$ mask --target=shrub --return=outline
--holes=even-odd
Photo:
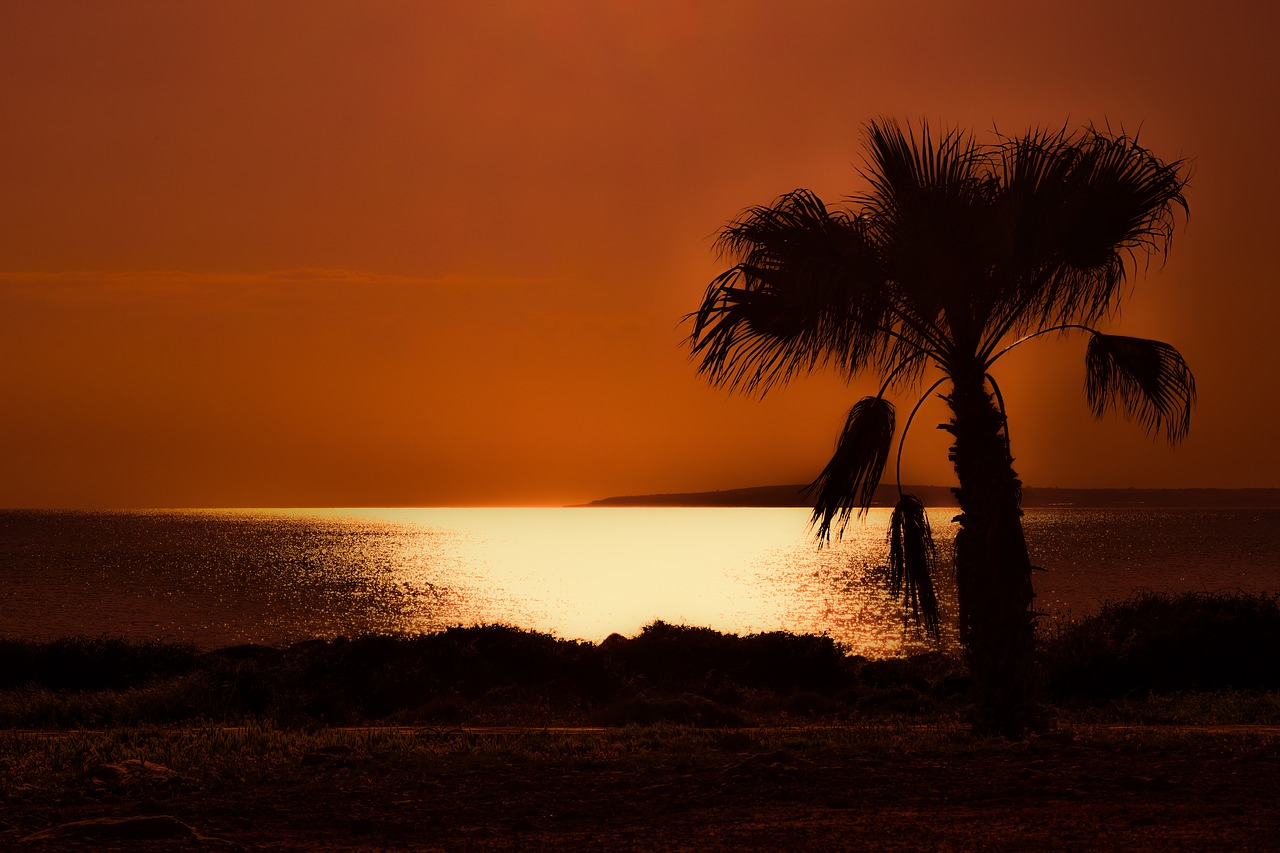
[[[43,687],[55,690],[84,690],[123,689],[140,686],[155,680],[189,672],[195,663],[196,653],[193,645],[158,641],[135,642],[117,638],[71,637],[43,643],[27,640],[0,640],[0,689],[23,687]]]
[[[1051,697],[1092,699],[1176,692],[1223,690],[1279,690],[1280,682],[1280,595],[1234,593],[1161,595],[1145,592],[1122,601],[1105,604],[1097,614],[1048,629],[1040,638],[1039,655],[1046,693]]]
[[[783,692],[798,690],[834,689],[851,681],[852,671],[841,647],[831,637],[772,632],[741,637],[702,627],[675,626],[659,620],[644,627],[638,637],[626,639],[613,636],[600,647],[617,669],[632,677],[639,676],[650,686],[676,692],[697,689],[711,683],[723,690],[726,679],[737,685]]]

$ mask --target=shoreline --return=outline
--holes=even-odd
[[[1088,489],[1024,486],[1022,508],[1068,507],[1101,509],[1112,508],[1135,508],[1244,509],[1280,507],[1280,488],[1184,488],[1176,489],[1130,488]],[[604,497],[575,507],[812,507],[805,485],[788,484],[699,492]],[[957,507],[949,486],[903,486],[903,492],[917,494],[928,508]],[[897,487],[882,485],[877,489],[873,507],[891,507],[897,502]]]
[[[0,639],[0,727],[21,728],[140,724],[232,724],[251,719],[280,725],[605,726],[663,723],[725,729],[778,724],[780,720],[847,721],[897,715],[947,719],[968,713],[969,677],[958,649],[933,646],[911,656],[873,659],[854,653],[829,636],[777,632],[743,635],[654,621],[632,638],[614,634],[597,644],[501,625],[458,627],[420,635],[373,634],[302,642],[280,647],[246,644],[202,652],[191,644],[81,637],[48,642]],[[1280,662],[1272,653],[1280,644],[1280,594],[1185,594],[1175,596],[1141,595],[1113,603],[1080,620],[1046,625],[1037,636],[1038,680],[1045,705],[1106,710],[1138,697],[1132,720],[1280,724]],[[1225,692],[1236,696],[1224,705],[1196,697]]]
[[[256,850],[375,849],[821,851],[836,849],[1270,849],[1280,824],[1280,667],[1271,653],[1280,641],[1280,595],[1133,598],[1041,641],[1043,728],[1019,741],[974,735],[968,724],[967,681],[956,660],[935,653],[878,662],[844,655],[829,638],[787,635],[745,637],[663,624],[594,645],[493,626],[409,639],[378,636],[306,643],[286,650],[247,646],[200,654],[174,646],[113,644],[104,640],[0,650],[0,845],[56,850],[85,840],[119,849],[168,849],[202,840]]]

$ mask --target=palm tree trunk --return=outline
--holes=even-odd
[[[953,490],[961,509],[955,552],[960,634],[971,676],[978,730],[1014,736],[1024,733],[1033,720],[1032,677],[1035,616],[1032,607],[1031,565],[1021,523],[1021,484],[1013,470],[1004,418],[986,387],[984,373],[976,370],[966,375],[953,374],[954,388],[947,400],[954,416],[950,424],[942,426],[955,437],[950,454],[960,486]]]

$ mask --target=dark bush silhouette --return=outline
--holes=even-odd
[[[776,632],[744,636],[656,621],[631,639],[615,635],[598,645],[502,626],[461,627],[423,636],[369,636],[307,641],[282,649],[243,645],[197,655],[188,645],[71,638],[46,644],[0,640],[0,725],[59,727],[261,719],[285,726],[395,722],[441,723],[546,721],[614,724],[666,722],[702,726],[737,726],[780,716],[832,718],[958,713],[968,680],[960,662],[939,652],[877,661],[849,655],[829,638]],[[1201,690],[1280,690],[1280,596],[1186,594],[1179,596],[1145,595],[1103,607],[1098,614],[1045,632],[1039,639],[1039,663],[1047,695],[1063,703]],[[30,701],[33,691],[47,692],[39,702]]]
[[[727,683],[784,693],[801,689],[833,689],[852,682],[852,673],[842,649],[829,637],[773,632],[744,636],[721,633],[708,628],[679,626],[657,621],[645,627],[637,637],[603,645],[604,653],[620,672],[643,678],[647,684],[673,691],[719,686],[723,689]]]
[[[197,655],[194,645],[156,641],[134,642],[116,638],[65,638],[45,643],[26,640],[0,640],[0,689],[37,685],[55,689],[87,690],[120,689],[141,685],[155,679],[189,671]]]
[[[1048,631],[1040,643],[1040,659],[1047,694],[1058,699],[1108,698],[1187,691],[1280,689],[1280,596],[1237,593],[1215,594],[1191,592],[1175,595],[1140,594],[1123,601],[1105,604],[1098,614]]]

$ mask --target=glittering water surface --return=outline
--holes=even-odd
[[[0,512],[0,586],[6,603],[0,634],[44,639],[76,634],[178,639],[206,647],[252,642],[276,644],[312,637],[369,632],[421,632],[454,625],[500,622],[593,641],[615,631],[629,635],[656,619],[742,633],[775,630],[829,634],[852,649],[876,656],[899,654],[924,644],[904,629],[897,610],[882,592],[875,569],[884,559],[888,510],[873,510],[865,524],[851,524],[843,540],[818,550],[807,527],[807,510],[786,508],[569,508],[557,509],[250,510],[104,513]],[[1280,510],[1106,509],[1027,509],[1025,524],[1034,562],[1048,570],[1035,576],[1039,610],[1083,614],[1137,589],[1280,591]],[[930,511],[943,567],[951,566],[952,509]],[[943,572],[941,598],[953,615],[955,593]]]

